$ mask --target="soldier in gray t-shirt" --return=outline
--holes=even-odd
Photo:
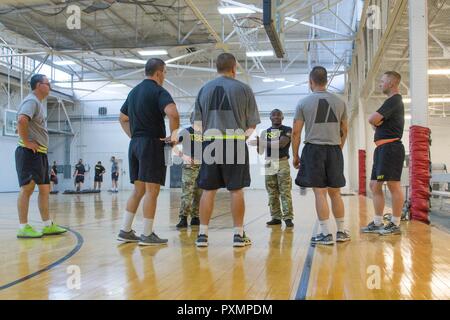
[[[347,115],[345,103],[336,95],[327,91],[316,91],[306,97],[298,103],[295,115],[295,119],[304,121],[305,127],[305,143],[321,145],[342,145],[341,136],[340,132],[341,128],[341,122],[347,120]]]
[[[48,95],[50,91],[50,84],[46,76],[37,74],[31,77],[30,83],[32,91],[23,101],[19,107],[18,114],[18,126],[17,126],[19,137],[18,145],[15,154],[16,169],[21,190],[18,199],[18,210],[20,227],[16,237],[21,238],[39,238],[46,235],[60,234],[66,232],[66,229],[60,227],[53,223],[49,216],[48,207],[50,187],[49,168],[47,155],[48,143],[48,133],[46,125],[45,112],[42,102]],[[36,183],[39,188],[39,208],[41,216],[45,226],[41,233],[28,224],[28,212],[29,202],[31,195],[34,191]]]
[[[347,117],[345,104],[335,95],[326,91],[327,83],[327,73],[324,67],[314,67],[310,74],[310,86],[312,93],[298,104],[294,120],[292,137],[293,157],[293,165],[299,170],[295,183],[301,187],[312,187],[316,198],[316,209],[321,229],[321,233],[311,239],[312,244],[323,244],[327,245],[334,244],[333,236],[328,228],[329,212],[327,201],[327,194],[331,197],[333,212],[337,225],[336,241],[342,242],[351,240],[348,232],[344,230],[344,207],[340,193],[340,188],[345,186],[344,167],[342,149],[346,139],[347,131]],[[301,132],[304,125],[305,129],[305,146],[299,159],[299,151]]]
[[[203,158],[197,182],[199,187],[203,190],[199,211],[200,217],[200,231],[195,245],[202,247],[208,246],[208,225],[213,210],[215,195],[218,189],[225,187],[231,192],[231,205],[234,224],[233,246],[241,247],[252,244],[250,240],[243,231],[243,225],[245,206],[242,188],[250,186],[250,179],[248,153],[246,139],[260,122],[260,117],[253,92],[249,86],[235,79],[237,71],[237,62],[234,56],[228,53],[223,53],[218,56],[216,64],[219,77],[205,84],[200,90],[196,100],[194,114],[194,128],[202,132],[203,136]],[[211,149],[215,155],[208,154]],[[207,158],[211,155],[213,160]]]

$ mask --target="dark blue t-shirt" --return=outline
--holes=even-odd
[[[162,138],[166,137],[166,132],[164,120],[165,114],[164,110],[166,106],[174,102],[169,92],[159,85],[154,80],[146,79],[141,82],[141,83],[131,90],[127,98],[120,111],[129,117],[131,134],[132,138],[141,137]]]
[[[289,138],[289,143],[284,147],[279,149],[279,153],[278,157],[279,159],[284,158],[289,158],[289,153],[290,141],[292,132],[292,128],[287,126],[282,125],[278,128],[273,128],[271,127],[266,130],[262,132],[261,138],[267,141],[276,142],[274,141],[279,141],[282,136],[285,136]],[[267,146],[266,151],[266,159],[272,158],[272,148],[269,146]]]

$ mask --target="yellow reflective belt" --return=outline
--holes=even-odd
[[[200,142],[202,142],[203,136],[200,134],[190,134],[191,137],[191,141]]]
[[[224,135],[220,136],[204,136],[204,140],[208,140],[206,141],[213,140],[245,140],[245,135]]]
[[[37,148],[37,152],[45,154],[47,154],[48,150],[48,148],[44,146],[39,145],[38,150]],[[25,145],[22,139],[19,139],[18,144],[19,146],[24,147],[25,147]]]

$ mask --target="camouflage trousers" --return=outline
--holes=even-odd
[[[293,219],[293,211],[291,190],[292,188],[292,180],[290,174],[289,159],[284,159],[282,160],[270,160],[266,165],[265,185],[268,193],[270,210],[272,218],[282,220]],[[282,211],[280,207],[280,197],[281,199]],[[270,165],[270,169],[266,168]]]
[[[199,217],[199,204],[202,191],[198,186],[196,182],[200,169],[200,165],[182,165],[182,187],[181,204],[179,214],[180,217],[184,216]]]

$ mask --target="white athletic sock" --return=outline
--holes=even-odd
[[[340,232],[344,232],[344,222],[345,218],[343,217],[341,218],[335,218],[337,227],[337,231]]]
[[[126,211],[125,211],[123,219],[123,223],[122,230],[126,232],[130,232],[132,229],[132,224],[135,216],[136,215],[130,212]]]
[[[374,217],[374,221],[373,219],[375,225],[378,226],[382,225],[383,223],[383,219],[382,215],[378,216],[380,215],[375,215]]]
[[[321,229],[321,234],[322,232],[325,236],[326,235],[330,234],[329,229],[329,219],[325,219],[327,220],[319,220],[320,227]]]
[[[239,227],[234,227],[234,234],[239,234],[242,238],[244,230],[243,226]]]
[[[26,224],[19,224],[20,228],[21,229],[22,229],[29,223],[24,223]]]
[[[391,222],[393,223],[397,226],[401,225],[400,224],[401,217],[397,217],[393,216],[391,218]]]
[[[208,225],[204,225],[200,224],[199,230],[199,234],[209,235],[208,234]]]
[[[153,225],[154,219],[150,219],[144,218],[144,226],[143,235],[146,236],[150,236],[152,234],[153,230]]]
[[[52,220],[50,218],[49,220],[43,221],[43,222],[46,227],[51,225],[52,224]]]

